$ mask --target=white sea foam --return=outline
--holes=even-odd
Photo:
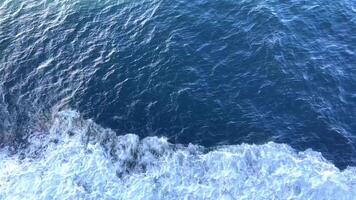
[[[165,138],[149,137],[141,140],[135,135],[116,136],[111,130],[105,129],[88,120],[82,120],[77,112],[71,111],[63,111],[55,116],[48,134],[39,134],[30,139],[31,145],[23,153],[26,157],[20,159],[20,155],[10,155],[3,149],[0,154],[0,199],[356,199],[356,169],[351,167],[341,171],[322,157],[320,153],[309,150],[302,152],[297,152],[287,145],[281,144],[269,143],[262,145],[243,145],[223,146],[210,150],[194,145],[185,146],[169,144]]]

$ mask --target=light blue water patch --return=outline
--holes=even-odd
[[[356,195],[356,168],[350,167],[341,171],[322,157],[320,153],[310,150],[298,153],[286,144],[269,143],[262,145],[240,145],[222,146],[211,149],[206,149],[200,146],[192,145],[186,146],[169,144],[165,138],[149,137],[140,140],[137,135],[130,134],[118,137],[112,130],[102,128],[90,120],[82,120],[78,113],[73,111],[62,111],[54,116],[48,132],[43,134],[38,134],[30,139],[31,145],[21,153],[26,157],[20,160],[19,155],[10,155],[3,149],[0,154],[0,199],[156,199],[333,199],[353,199]]]

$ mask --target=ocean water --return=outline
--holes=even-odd
[[[307,1],[295,0],[107,0],[0,0],[0,199],[356,199],[356,2],[351,0],[332,1],[328,0]]]
[[[2,162],[0,166],[0,199],[157,199],[333,199],[354,199],[356,195],[356,168],[350,167],[341,171],[322,157],[320,153],[310,150],[298,153],[286,144],[269,143],[261,145],[239,145],[221,146],[210,149],[195,145],[184,146],[167,143],[167,139],[155,137],[147,137],[141,140],[135,135],[131,134],[118,136],[111,129],[105,129],[91,121],[82,120],[78,113],[73,111],[62,111],[55,116],[48,133],[38,134],[30,139],[30,147],[22,154],[26,157],[22,159],[17,156],[9,156],[7,151],[0,154]]]

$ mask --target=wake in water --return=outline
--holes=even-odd
[[[29,140],[30,145],[20,153],[12,156],[4,150],[0,151],[0,199],[353,199],[356,195],[356,168],[350,167],[341,171],[322,157],[320,153],[309,150],[299,153],[287,145],[283,144],[269,143],[262,145],[243,145],[220,146],[213,149],[208,149],[195,145],[184,146],[170,144],[165,138],[149,137],[140,140],[137,135],[130,134],[118,137],[113,131],[101,127],[90,120],[83,120],[76,111],[62,111],[55,115],[47,133],[33,135]]]
[[[213,199],[356,199],[356,69],[356,33],[356,1],[344,0],[337,1],[327,0],[318,1],[250,0],[236,1],[224,0],[175,1],[147,0],[0,0],[0,200],[17,199]]]

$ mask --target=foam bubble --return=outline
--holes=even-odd
[[[165,138],[149,137],[140,140],[138,136],[131,134],[118,136],[111,130],[102,128],[89,120],[82,120],[79,114],[73,111],[64,111],[59,113],[54,117],[50,130],[45,134],[38,134],[29,139],[30,145],[22,154],[26,156],[22,159],[19,155],[9,155],[4,148],[0,154],[0,199],[353,199],[356,195],[356,169],[351,167],[341,171],[322,157],[320,153],[309,150],[299,153],[287,145],[281,144],[269,143],[262,145],[243,145],[222,146],[209,150],[197,145],[182,146],[170,144]]]

